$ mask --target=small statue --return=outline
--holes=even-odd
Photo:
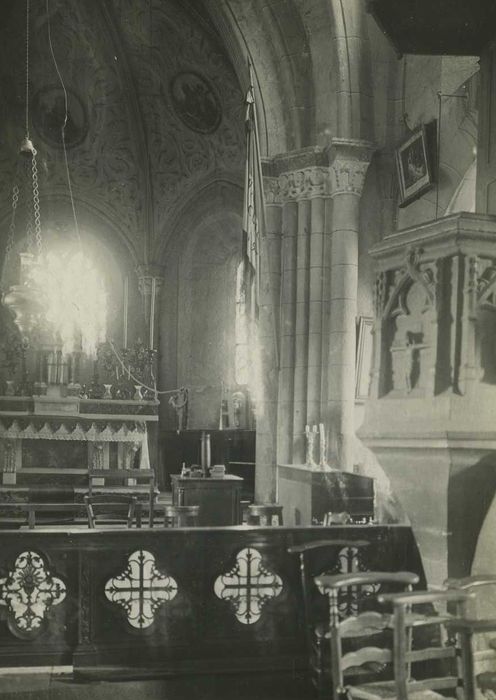
[[[414,374],[420,374],[420,351],[428,347],[425,343],[415,341],[415,340],[409,332],[405,333],[404,355],[404,372],[405,390],[406,394],[410,394],[415,387],[413,382],[414,378]]]
[[[181,387],[178,391],[171,396],[168,403],[173,407],[176,412],[177,422],[177,432],[187,429],[188,413],[188,405],[189,397],[187,388]]]
[[[306,425],[305,429],[306,443],[306,465],[311,468],[316,468],[318,466],[314,459],[315,442],[317,435],[317,425],[313,425],[311,430],[309,425]]]

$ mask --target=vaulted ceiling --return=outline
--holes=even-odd
[[[160,238],[166,234],[168,221],[191,193],[218,178],[241,183],[243,168],[243,94],[217,34],[198,0],[91,0],[49,0],[49,24],[45,3],[31,3],[30,100],[32,135],[38,154],[42,198],[48,201],[65,200],[68,194],[60,132],[64,114],[64,97],[51,54],[48,32],[50,28],[53,49],[68,93],[69,115],[65,133],[75,196],[80,206],[96,212],[122,235],[138,261],[151,260]],[[23,133],[24,93],[25,3],[4,1],[2,7],[3,22],[0,31],[0,124],[0,209],[7,215],[16,149]]]

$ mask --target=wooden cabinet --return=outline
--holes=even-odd
[[[188,477],[184,478],[178,475],[171,475],[173,500],[173,505],[200,505],[198,525],[203,526],[228,526],[241,524],[242,520],[240,504],[243,480],[239,477],[230,474],[222,478]]]
[[[253,501],[254,494],[255,468],[255,430],[236,430],[216,430],[204,431],[210,435],[211,449],[211,464],[225,464],[227,473],[242,477],[242,500]],[[202,430],[186,430],[178,433],[174,431],[164,431],[161,436],[161,444],[162,458],[165,474],[164,481],[166,489],[172,488],[171,479],[172,475],[180,473],[183,461],[188,467],[194,464],[200,464],[200,445]]]

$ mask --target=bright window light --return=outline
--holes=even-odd
[[[55,335],[55,341],[62,344],[62,353],[81,351],[90,356],[95,356],[98,345],[106,339],[107,298],[103,281],[91,260],[81,252],[71,253],[60,253],[50,252],[38,260],[30,271],[30,276],[35,286],[40,290],[47,329]]]

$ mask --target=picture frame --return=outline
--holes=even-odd
[[[364,401],[369,398],[373,357],[373,329],[374,321],[373,317],[364,316],[360,316],[357,321],[356,372],[355,401]]]
[[[430,153],[430,142],[425,124],[414,131],[409,138],[396,149],[396,162],[400,192],[400,207],[406,206],[419,197],[432,187],[433,181]]]

